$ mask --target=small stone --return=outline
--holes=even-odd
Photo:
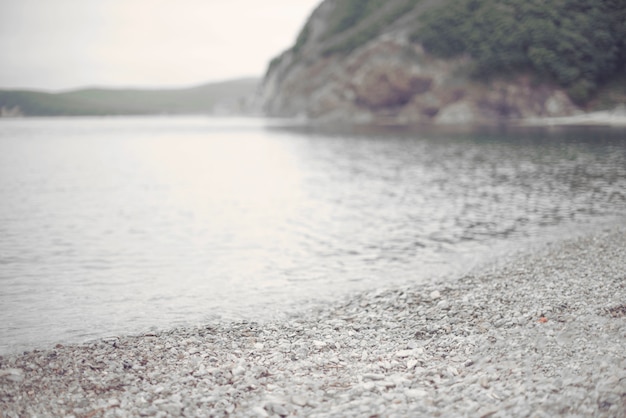
[[[161,405],[161,410],[167,412],[169,416],[180,416],[183,407],[182,404],[178,403],[167,403],[162,406]],[[227,411],[229,407],[231,413],[233,409],[234,411],[234,406],[230,405],[227,409]]]
[[[441,293],[437,290],[431,292],[429,296],[433,300],[439,299],[441,297]]]
[[[451,376],[458,376],[459,374],[458,370],[454,367],[452,366],[448,366],[447,369],[448,374]]]
[[[480,418],[487,418],[495,414],[500,410],[496,408],[489,408],[482,411],[480,411]]]
[[[402,350],[395,353],[395,357],[401,358],[405,358],[410,356],[413,355],[413,350]]]
[[[153,407],[148,407],[150,408],[143,409],[139,411],[139,415],[142,416],[152,416],[157,414],[157,409]]]
[[[407,361],[407,369],[411,370],[412,369],[418,364],[418,361],[414,359],[411,359]]]
[[[266,410],[262,407],[260,406],[256,406],[251,409],[251,413],[252,412],[254,416],[264,418],[269,416],[269,415]]]
[[[372,391],[376,386],[374,382],[368,381],[369,382],[364,382],[362,385],[363,390],[368,391]]]
[[[487,389],[490,387],[489,378],[486,376],[481,376],[478,381],[481,386],[486,389]]]
[[[442,300],[437,303],[437,307],[442,310],[448,310],[450,309],[450,305],[448,301],[444,300]]]
[[[273,413],[281,416],[285,416],[289,415],[289,413],[285,407],[277,403],[270,403],[266,404],[265,409],[268,411],[273,412]]]
[[[294,395],[291,399],[291,402],[296,405],[299,406],[303,407],[307,405],[307,399],[303,397],[298,395]]]
[[[367,373],[362,376],[363,380],[372,380],[376,381],[383,380],[385,376],[383,374]]]
[[[320,348],[326,347],[327,344],[326,343],[322,341],[315,340],[314,339],[313,344],[317,349],[322,349]]]
[[[234,368],[233,368],[231,372],[233,376],[240,376],[244,374],[245,374],[246,369],[243,366],[239,365]]]
[[[0,379],[3,379],[16,383],[22,382],[24,379],[24,373],[22,369],[16,368],[10,368],[8,369],[0,370]]]
[[[408,398],[414,399],[415,398],[422,398],[427,396],[428,392],[422,389],[407,389],[404,391],[404,395]]]

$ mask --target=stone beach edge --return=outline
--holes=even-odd
[[[612,110],[590,112],[586,112],[571,116],[553,117],[539,117],[523,119],[516,123],[522,126],[541,126],[545,127],[556,126],[599,126],[626,127],[626,106],[621,105]]]
[[[83,344],[59,345],[50,349],[0,356],[0,418],[28,416],[109,417],[160,416],[324,417],[343,416],[414,416],[527,417],[578,416],[626,417],[626,228],[621,224],[583,236],[547,245],[536,252],[523,253],[509,261],[457,279],[361,293],[342,302],[298,314],[286,320],[260,323],[250,322],[222,323],[130,336],[107,338]]]

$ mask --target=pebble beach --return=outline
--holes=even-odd
[[[63,345],[0,357],[0,417],[135,417],[139,416],[236,417],[351,417],[460,416],[475,417],[626,417],[626,228],[620,226],[550,244],[456,279],[361,293],[339,303],[296,314],[288,319],[259,323],[251,322],[219,323],[127,336],[117,336],[75,345]]]

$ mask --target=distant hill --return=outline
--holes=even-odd
[[[585,111],[611,108],[626,102],[626,0],[324,0],[314,11],[303,27],[293,46],[270,63],[258,95],[259,106],[269,115],[307,117],[310,121],[397,124],[433,124],[497,123],[529,118],[565,116]]]
[[[190,88],[176,89],[123,89],[89,88],[57,93],[23,90],[0,90],[0,113],[5,116],[90,116],[123,115],[180,114],[245,113],[260,81],[255,78],[246,78],[214,83],[210,83]]]

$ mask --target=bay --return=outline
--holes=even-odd
[[[441,278],[453,278],[510,251],[579,231],[602,222],[622,222],[626,206],[626,131],[615,128],[513,128],[461,130],[444,129],[316,128],[260,119],[191,117],[145,118],[0,119],[0,353],[106,336],[221,320],[261,320],[274,318],[367,289],[396,286]]]

